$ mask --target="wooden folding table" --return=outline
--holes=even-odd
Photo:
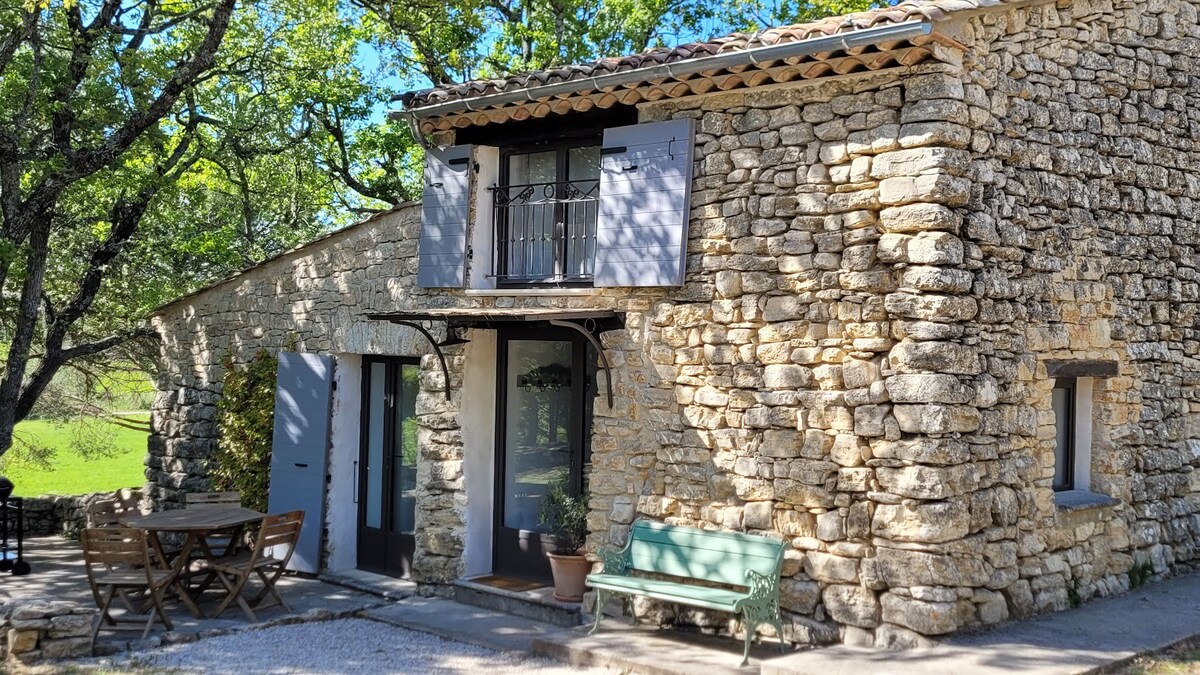
[[[171,568],[173,578],[170,586],[184,605],[199,619],[205,615],[188,592],[183,580],[183,574],[192,561],[191,552],[198,548],[204,559],[212,561],[214,555],[204,543],[205,538],[217,532],[235,529],[239,532],[245,525],[263,520],[265,514],[236,505],[214,506],[189,509],[178,509],[125,517],[120,520],[124,526],[146,530],[150,544],[163,562],[168,560],[158,534],[162,532],[174,532],[186,534],[186,538]]]

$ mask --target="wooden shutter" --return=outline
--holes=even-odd
[[[604,133],[601,162],[601,174],[594,286],[601,287],[679,286],[683,284],[689,221],[694,137],[694,121],[689,118],[607,129]]]
[[[472,145],[462,145],[441,149],[427,149],[422,200],[422,223],[419,240],[418,286],[428,288],[438,287],[459,288],[464,285],[467,256],[467,236],[470,201],[470,172],[472,160]]]
[[[330,436],[333,371],[332,356],[320,354],[279,352],[270,475],[268,511],[275,514],[298,510],[305,511],[305,518],[295,552],[289,563],[289,569],[311,573],[319,572],[325,501],[327,452]]]

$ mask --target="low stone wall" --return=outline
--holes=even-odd
[[[24,525],[26,537],[43,536],[58,534],[75,537],[84,526],[86,509],[92,502],[110,499],[126,499],[132,497],[141,499],[141,490],[136,488],[123,488],[116,491],[67,496],[53,495],[26,498],[24,504],[25,520]],[[9,516],[9,527],[11,533],[16,527],[15,514]]]
[[[0,604],[0,656],[10,662],[15,661],[25,664],[44,659],[78,658],[92,656],[93,644],[91,634],[95,621],[99,620],[99,613],[97,609],[70,602],[45,599],[22,599],[8,604]]]

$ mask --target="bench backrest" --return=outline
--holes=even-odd
[[[651,521],[639,521],[633,525],[630,535],[629,556],[631,568],[642,571],[699,579],[724,584],[746,586],[746,571],[753,570],[769,577],[778,576],[784,552],[784,542],[765,536],[673,526]]]

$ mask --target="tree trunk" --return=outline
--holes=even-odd
[[[15,329],[6,359],[3,379],[0,379],[0,458],[12,447],[14,427],[17,421],[17,403],[21,393],[39,318],[49,249],[50,219],[49,213],[37,217],[21,214],[33,223],[27,245],[25,277],[16,313]]]

